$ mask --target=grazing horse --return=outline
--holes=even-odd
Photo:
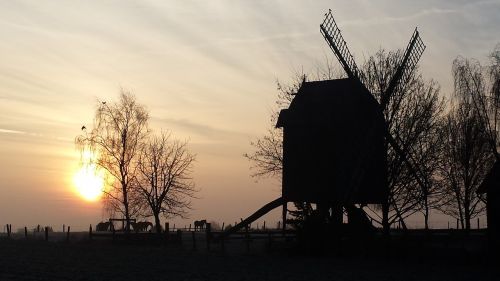
[[[146,222],[141,222],[131,223],[132,226],[135,232],[145,232],[149,230],[149,231],[153,229],[153,224],[150,222],[144,221]]]
[[[194,221],[194,230],[196,231],[198,228],[200,231],[204,229],[206,224],[207,223],[205,219],[203,220],[201,220],[197,221],[199,220]]]
[[[96,225],[96,231],[109,231],[110,229],[110,224],[111,226],[110,222],[101,222]]]

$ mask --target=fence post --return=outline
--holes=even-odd
[[[191,231],[191,224],[189,224],[189,230],[187,231]]]
[[[116,237],[115,236],[115,231],[116,233],[115,229],[114,224],[112,224],[110,225],[112,232],[112,240],[114,241]]]
[[[457,217],[456,222],[456,228],[458,231],[459,227],[459,220]]]
[[[224,230],[225,225],[223,221],[221,229],[222,233]]]
[[[10,235],[9,224],[6,224],[7,237],[10,238]]]
[[[210,249],[211,232],[211,223],[206,223],[206,237],[207,251],[211,250]]]
[[[480,220],[481,219],[477,218],[477,229],[480,229]]]
[[[65,224],[63,224],[63,231],[61,232],[65,233]]]
[[[193,250],[194,250],[198,249],[196,247],[196,242],[195,231],[193,231],[191,232],[192,236]]]
[[[25,238],[26,239],[28,239],[28,233],[26,225],[24,228]]]
[[[67,227],[66,236],[66,241],[69,242],[70,234],[70,226]]]
[[[263,230],[266,230],[266,221],[264,221],[263,224]]]
[[[46,226],[45,229],[45,241],[48,241],[48,226]]]
[[[89,230],[89,240],[92,240],[92,226],[90,223]]]

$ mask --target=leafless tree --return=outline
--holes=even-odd
[[[388,151],[389,199],[391,208],[389,224],[400,220],[405,228],[404,219],[410,215],[420,211],[424,213],[426,226],[428,225],[429,211],[438,203],[434,199],[439,190],[432,179],[435,168],[434,162],[436,158],[436,132],[440,117],[444,109],[444,100],[439,96],[440,88],[435,81],[425,82],[416,70],[407,82],[390,99],[384,113],[390,132],[404,149],[411,152],[418,166],[422,163],[421,173],[427,180],[428,186],[424,192],[408,169],[401,157],[390,146]],[[253,176],[261,177],[265,176],[280,177],[282,170],[282,131],[274,128],[279,111],[277,110],[271,116],[272,127],[266,135],[251,143],[254,148],[254,153],[244,155],[252,162]],[[402,51],[388,52],[380,50],[366,61],[362,68],[365,84],[379,101],[400,63]],[[297,76],[288,87],[278,82],[278,98],[276,103],[278,109],[287,107],[299,89],[306,76],[302,74]],[[320,80],[340,78],[339,72],[331,69],[333,65],[327,62],[326,66],[317,68],[316,78]]]
[[[267,134],[251,142],[251,146],[253,146],[254,150],[251,154],[245,153],[244,155],[252,164],[251,168],[253,177],[273,177],[281,180],[283,161],[283,133],[282,129],[275,128],[275,126],[280,110],[288,107],[294,96],[298,91],[302,84],[306,79],[306,75],[300,74],[295,76],[295,78],[290,85],[283,84],[278,79],[277,84],[278,96],[275,104],[276,106],[271,113],[270,124]]]
[[[136,170],[139,153],[148,134],[148,113],[146,109],[143,105],[138,104],[134,95],[128,91],[122,90],[118,102],[111,103],[107,102],[100,102],[95,114],[93,127],[89,132],[85,127],[81,127],[84,133],[76,138],[75,143],[82,151],[89,150],[96,156],[94,160],[97,167],[103,169],[111,178],[108,185],[104,191],[104,201],[108,208],[119,213],[123,214],[126,220],[126,230],[130,231],[130,218],[137,210],[135,204],[130,203],[133,184],[136,179]]]
[[[291,82],[287,84],[279,80],[276,81],[277,91],[277,97],[274,108],[272,109],[270,121],[270,127],[265,135],[251,142],[254,149],[253,153],[245,153],[244,157],[248,159],[252,164],[251,168],[253,177],[259,178],[264,177],[271,177],[280,179],[282,172],[283,149],[282,145],[283,137],[283,130],[275,127],[280,110],[288,107],[300,88],[303,82],[307,81],[309,76],[316,80],[327,80],[339,78],[343,75],[338,67],[335,67],[334,62],[325,57],[325,63],[316,65],[314,74],[306,75],[303,70],[299,71],[295,71]]]
[[[190,199],[195,197],[196,190],[195,185],[191,176],[195,155],[189,152],[186,141],[172,140],[170,134],[163,133],[158,136],[151,137],[148,142],[141,150],[138,167],[139,173],[137,184],[140,199],[143,203],[143,215],[148,216],[153,216],[155,220],[156,232],[161,233],[160,214],[166,217],[175,216],[186,217],[186,210],[190,209],[191,203]]]
[[[481,122],[480,117],[474,109],[471,100],[461,98],[455,107],[448,114],[445,125],[441,132],[447,137],[443,139],[443,147],[439,171],[441,182],[445,191],[443,198],[443,204],[441,209],[444,213],[460,220],[462,229],[470,229],[470,223],[472,219],[482,213],[486,207],[477,195],[476,191],[492,163],[493,157],[489,145],[488,136],[483,123]]]
[[[483,212],[485,207],[481,199],[477,196],[476,191],[479,185],[495,160],[500,160],[498,149],[499,145],[500,123],[500,45],[498,45],[490,55],[491,63],[484,67],[477,60],[460,57],[454,60],[452,69],[454,81],[454,97],[458,104],[449,114],[445,128],[447,138],[444,143],[446,147],[443,151],[441,170],[442,183],[446,188],[445,204],[442,209],[446,213],[460,220],[462,229],[470,229],[470,220]]]
[[[465,99],[473,105],[473,109],[486,130],[486,134],[491,151],[498,161],[500,157],[498,150],[500,137],[500,43],[490,55],[491,61],[490,65],[484,67],[476,60],[459,57],[453,61],[453,71],[455,90],[455,95],[462,99]]]
[[[420,172],[421,181],[427,183],[425,190],[418,184],[414,174],[410,172],[409,167],[404,163],[404,159],[392,147],[388,145],[388,180],[389,188],[388,201],[390,205],[389,214],[389,223],[400,221],[405,229],[404,219],[416,212],[423,211],[426,228],[428,226],[429,210],[434,206],[435,200],[430,200],[438,191],[438,187],[433,182],[434,164],[437,158],[437,130],[444,107],[444,100],[439,96],[440,86],[434,81],[425,82],[422,77],[416,69],[405,83],[390,98],[384,113],[389,132],[403,149],[411,154],[413,160]],[[379,50],[376,54],[370,57],[362,67],[366,85],[379,101],[398,67],[402,57],[402,51],[391,51]]]

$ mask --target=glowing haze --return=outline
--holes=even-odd
[[[269,115],[276,95],[275,80],[279,78],[286,81],[295,71],[314,72],[317,65],[332,55],[319,32],[319,26],[326,11],[331,8],[358,63],[381,47],[392,49],[405,47],[414,27],[418,26],[427,47],[420,64],[425,77],[439,80],[445,94],[451,91],[451,62],[458,55],[486,60],[486,55],[500,39],[500,1],[313,1],[215,1],[1,1],[0,9],[0,224],[12,223],[16,227],[37,224],[63,225],[70,224],[76,228],[83,228],[104,218],[99,201],[83,200],[77,191],[85,181],[87,186],[99,186],[99,177],[92,178],[89,171],[81,170],[78,153],[74,147],[74,139],[83,124],[91,128],[96,101],[117,99],[120,87],[132,90],[151,113],[151,128],[156,129],[170,129],[177,138],[189,139],[192,151],[197,154],[195,177],[200,199],[194,201],[191,217],[230,222],[238,220],[279,195],[279,182],[271,180],[256,181],[249,176],[249,164],[241,155],[251,149],[249,141],[263,134],[269,125]],[[278,220],[276,213],[268,216],[267,221]],[[86,198],[93,199],[92,190],[87,190]],[[186,221],[175,220],[180,224],[190,224]]]

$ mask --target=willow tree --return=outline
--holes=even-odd
[[[84,133],[76,138],[76,144],[82,151],[89,150],[95,156],[92,160],[98,168],[104,170],[110,178],[107,185],[104,189],[104,201],[112,210],[121,213],[126,219],[126,231],[130,231],[130,218],[137,211],[136,204],[131,204],[134,185],[136,180],[137,164],[138,157],[148,134],[148,112],[144,106],[138,103],[134,95],[128,91],[122,90],[118,102],[100,102],[95,113],[93,128],[89,129],[82,127]]]
[[[490,149],[488,135],[485,127],[473,106],[471,100],[462,98],[452,109],[447,116],[445,125],[441,131],[446,136],[443,140],[443,147],[441,161],[439,168],[441,183],[444,189],[443,203],[441,209],[444,213],[449,215],[459,220],[461,224],[461,229],[471,229],[471,220],[481,214],[485,209],[485,205],[477,194],[477,190],[483,180],[493,161],[493,155]]]
[[[473,106],[474,113],[484,128],[492,154],[494,155],[497,161],[500,160],[500,154],[498,151],[500,136],[500,44],[498,44],[490,55],[491,61],[489,65],[483,66],[476,60],[459,57],[454,60],[452,69],[453,73],[455,90],[455,96],[468,102]]]
[[[146,144],[141,150],[138,166],[138,174],[137,189],[143,209],[143,216],[153,216],[155,220],[155,227],[157,232],[161,233],[160,215],[167,217],[176,216],[185,217],[186,211],[190,209],[191,203],[190,199],[195,197],[196,190],[195,185],[191,175],[193,171],[193,163],[195,160],[195,155],[189,152],[186,141],[171,140],[170,134],[164,133],[160,135],[151,137]]]

